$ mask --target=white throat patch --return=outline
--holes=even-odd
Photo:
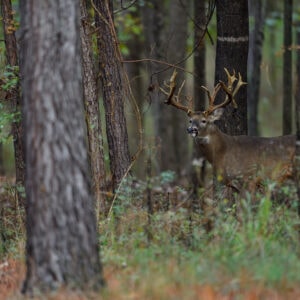
[[[210,137],[209,136],[206,136],[202,137],[198,137],[197,140],[202,144],[209,144],[210,142]]]

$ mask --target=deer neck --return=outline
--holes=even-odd
[[[225,150],[227,146],[228,135],[222,132],[216,127],[214,129],[209,132],[206,136],[196,138],[196,143],[200,148],[204,156],[212,165],[216,165],[217,158],[220,159],[220,158],[225,152]]]

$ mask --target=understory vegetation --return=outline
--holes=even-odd
[[[237,203],[229,205],[225,199],[217,203],[207,198],[205,209],[200,206],[196,209],[190,205],[191,196],[188,190],[174,184],[174,174],[166,173],[158,177],[142,182],[132,178],[123,183],[107,217],[99,221],[99,240],[107,287],[102,293],[103,299],[206,299],[199,296],[209,292],[213,295],[211,299],[246,299],[242,295],[255,288],[257,298],[273,299],[274,293],[281,299],[289,299],[285,293],[296,293],[300,280],[300,252],[299,233],[300,227],[293,187],[284,186],[279,190],[272,184],[266,185],[264,193],[256,196],[248,194]],[[1,263],[12,258],[23,262],[23,248],[25,243],[24,212],[16,202],[14,189],[6,184],[1,193]],[[274,193],[279,194],[282,201],[274,200]],[[200,191],[198,201],[203,200]],[[5,275],[0,268],[0,276]]]

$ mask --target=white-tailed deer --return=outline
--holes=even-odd
[[[267,178],[278,181],[282,181],[292,175],[292,164],[295,148],[296,137],[292,135],[267,138],[241,135],[239,136],[231,136],[224,133],[213,123],[222,116],[225,105],[231,104],[236,107],[235,96],[242,85],[247,84],[242,79],[240,73],[237,79],[234,72],[232,76],[225,68],[228,79],[227,85],[223,82],[219,82],[211,93],[204,87],[207,93],[209,100],[209,107],[204,111],[193,111],[190,107],[183,105],[180,101],[181,86],[176,96],[176,71],[172,74],[168,87],[169,91],[162,90],[167,96],[166,103],[186,112],[190,118],[190,125],[187,130],[189,134],[195,138],[196,143],[200,148],[205,158],[212,164],[214,172],[220,180],[227,184],[231,183],[233,179],[241,179],[247,182],[252,181],[256,182]],[[215,98],[220,89],[224,90],[226,94],[225,100],[219,104],[214,104]]]

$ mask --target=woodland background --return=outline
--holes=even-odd
[[[208,15],[215,12],[212,4],[203,3],[204,7],[200,12],[208,24],[208,34],[204,35],[202,47],[195,49],[195,43],[200,42],[194,36],[197,25],[197,16],[192,1],[185,3],[162,3],[156,7],[155,1],[151,3],[135,1],[131,3],[120,2],[115,4],[114,20],[120,48],[131,89],[132,95],[125,95],[126,117],[129,135],[130,151],[133,155],[138,148],[141,131],[146,145],[150,152],[158,173],[162,170],[171,170],[177,173],[183,172],[190,161],[192,142],[186,135],[185,129],[188,124],[188,119],[179,112],[180,123],[173,115],[178,113],[170,108],[161,108],[165,96],[159,92],[157,84],[161,86],[168,81],[172,72],[172,63],[182,59],[181,67],[186,81],[185,88],[185,94],[196,101],[200,94],[205,98],[205,92],[200,88],[203,84],[210,88],[214,86],[216,45],[216,22],[215,15]],[[292,59],[292,69],[288,76],[283,73],[284,45],[284,26],[283,7],[284,1],[276,3],[269,1],[256,1],[252,5],[250,0],[249,9],[250,40],[253,34],[256,14],[259,32],[258,36],[260,45],[250,41],[249,47],[248,72],[252,71],[253,52],[260,47],[262,59],[259,65],[260,74],[255,75],[259,82],[259,90],[257,118],[255,122],[249,121],[249,135],[276,136],[282,134],[283,94],[284,77],[292,76],[293,80],[290,92],[294,98],[296,87],[296,68],[298,20],[297,3],[294,3],[292,27],[292,44],[289,49]],[[4,109],[1,120],[2,136],[1,167],[2,173],[12,177],[15,173],[12,137],[9,133],[9,124],[13,116],[7,114]],[[179,138],[170,144],[177,149],[162,150],[170,141],[157,136],[155,128],[158,119],[167,119],[163,134],[168,138],[169,131]],[[14,75],[6,64],[5,46],[2,41],[2,75],[4,90],[14,83]],[[201,67],[205,72],[205,79],[199,78],[194,65],[194,60],[200,50],[204,52],[205,64]],[[151,43],[151,34],[160,30],[160,37],[163,50],[159,49],[162,53],[158,55],[156,41]],[[133,165],[135,170],[140,176],[145,173],[144,157]],[[154,9],[159,9],[161,24],[147,19],[154,18]],[[249,96],[255,87],[248,82]],[[18,1],[12,1],[14,9],[17,13]],[[184,153],[174,159],[172,152]],[[293,133],[295,131],[294,113],[292,114]],[[105,131],[104,114],[101,118],[104,133]],[[136,116],[135,105],[139,108],[140,115]],[[251,110],[252,102],[248,101],[248,111]],[[164,151],[169,152],[168,156],[161,157]],[[16,27],[18,23],[18,14],[15,15]],[[155,83],[157,75],[159,71],[159,82]],[[105,160],[110,160],[105,150]],[[172,133],[172,128],[176,128],[176,135]],[[176,13],[183,16],[178,19]],[[257,10],[261,12],[257,17]],[[104,107],[100,111],[103,115]],[[157,111],[156,106],[161,109]],[[178,12],[174,12],[176,7]],[[5,101],[2,106],[6,105]]]
[[[92,69],[95,79],[94,88],[84,89],[88,147],[93,178],[93,192],[96,196],[97,236],[101,251],[101,264],[107,289],[101,292],[103,299],[300,299],[298,271],[300,267],[299,224],[295,186],[290,184],[280,187],[271,182],[267,184],[265,193],[253,196],[249,193],[235,205],[229,207],[225,198],[217,205],[212,205],[211,191],[212,181],[209,166],[203,176],[202,161],[194,151],[192,139],[185,133],[189,122],[184,114],[164,105],[164,96],[158,88],[169,80],[174,67],[178,68],[181,82],[185,79],[184,94],[193,100],[196,107],[204,107],[206,100],[201,84],[211,89],[221,76],[215,71],[217,38],[216,3],[212,1],[81,1],[81,39],[84,80]],[[248,119],[225,120],[227,130],[232,133],[239,126],[251,135],[274,136],[296,132],[296,101],[299,76],[300,5],[291,1],[233,1],[226,1],[225,9],[238,7],[241,3],[249,5],[249,14],[239,15],[242,21],[249,17],[249,48],[247,73],[247,96],[237,100],[239,107],[248,109]],[[19,68],[17,63],[9,63],[7,37],[5,33],[16,34],[18,46],[22,48],[21,39],[19,1],[12,1],[13,13],[8,13],[12,18],[5,31],[3,22],[0,48],[1,109],[0,116],[1,141],[0,158],[1,192],[1,214],[0,285],[4,298],[20,299],[20,288],[25,276],[30,290],[30,275],[24,271],[25,236],[24,211],[25,195],[21,149],[16,146],[20,137],[21,102],[16,101],[19,94]],[[80,292],[75,294],[67,284],[52,298],[76,297],[80,299],[98,297],[93,293]],[[114,143],[109,130],[116,130],[118,143]],[[29,212],[26,224],[34,224],[35,218]],[[5,5],[11,1],[1,0],[2,17]],[[53,201],[53,212],[61,207]],[[273,201],[275,189],[280,201]],[[113,94],[119,102],[109,102]],[[114,28],[104,26],[113,20]],[[83,81],[84,88],[93,81]],[[72,219],[66,211],[61,216]],[[48,230],[55,232],[55,224]],[[93,104],[86,99],[97,99]],[[104,4],[110,4],[110,12]],[[232,27],[238,21],[233,18]],[[106,75],[112,70],[112,78]]]

